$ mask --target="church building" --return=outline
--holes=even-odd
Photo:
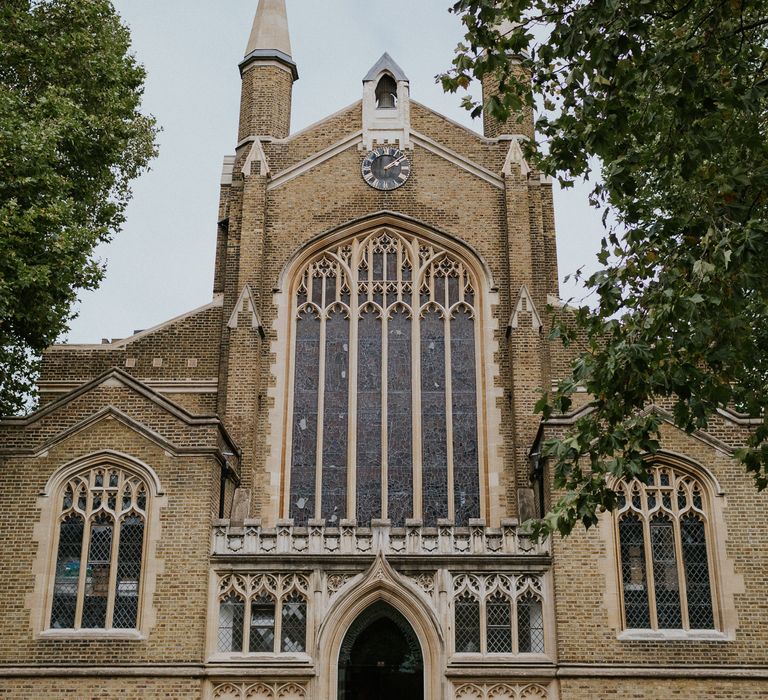
[[[755,700],[768,697],[768,503],[733,455],[751,430],[751,418],[722,410],[706,429],[689,435],[674,428],[663,403],[646,407],[661,417],[663,449],[651,459],[648,481],[616,482],[620,506],[590,531],[538,543],[520,524],[544,513],[557,496],[539,445],[573,425],[590,407],[583,392],[572,413],[541,422],[533,408],[541,393],[567,374],[573,352],[546,338],[551,313],[569,313],[559,302],[552,182],[526,163],[519,143],[534,138],[532,112],[501,123],[486,115],[481,136],[412,99],[407,70],[386,53],[372,67],[360,65],[361,99],[297,133],[290,133],[292,91],[300,71],[292,57],[285,0],[260,0],[243,60],[239,129],[221,176],[214,282],[211,303],[132,336],[97,345],[56,345],[44,354],[36,413],[0,419],[0,698],[47,700],[113,698],[124,700]],[[489,78],[483,86],[486,100],[499,87]]]

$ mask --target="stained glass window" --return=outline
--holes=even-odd
[[[432,526],[441,518],[452,518],[459,526],[480,515],[479,448],[476,311],[477,283],[466,265],[446,249],[409,235],[382,230],[358,237],[320,253],[301,269],[294,291],[293,409],[287,514],[302,526],[312,517],[323,517],[330,525],[352,516],[363,526],[382,516],[403,527],[406,518],[419,517]],[[413,491],[417,481],[421,483],[421,501],[414,502]]]
[[[708,561],[706,492],[702,483],[692,476],[664,464],[650,466],[647,483],[641,484],[637,479],[630,483],[620,482],[617,486],[619,501],[618,525],[625,627],[638,629],[714,629],[715,625],[710,566]]]
[[[145,482],[135,475],[116,467],[105,466],[89,469],[70,478],[62,489],[61,511],[59,517],[57,558],[51,606],[50,625],[51,629],[135,629],[138,625],[141,579],[148,495]]]

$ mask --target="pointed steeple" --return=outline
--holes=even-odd
[[[293,74],[295,80],[298,76],[296,65],[292,59],[292,53],[285,0],[259,0],[253,25],[246,49],[244,59],[240,65],[241,71],[255,60],[270,60],[277,61],[287,66]]]
[[[252,30],[245,53],[246,56],[257,50],[277,50],[289,57],[291,56],[291,49],[285,0],[260,0],[256,14]]]
[[[291,56],[291,49],[285,0],[259,0],[253,25],[244,58],[238,66],[243,80],[239,134],[238,141],[253,137],[286,138],[289,133],[293,82],[298,79],[297,67]]]

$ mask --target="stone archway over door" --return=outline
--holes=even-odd
[[[348,630],[339,654],[338,684],[338,700],[390,700],[394,698],[413,700],[424,700],[424,678],[422,650],[415,632],[404,616],[388,603],[380,601],[373,604],[363,611]]]

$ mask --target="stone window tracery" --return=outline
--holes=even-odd
[[[318,254],[300,270],[294,289],[294,349],[289,481],[287,512],[297,525],[306,525],[309,519],[319,517],[334,525],[344,518],[355,518],[361,526],[376,518],[389,518],[394,526],[403,526],[406,518],[419,517],[428,525],[436,525],[438,518],[452,518],[459,526],[480,515],[480,500],[476,306],[477,282],[467,265],[448,250],[414,236],[382,230],[358,237]]]
[[[136,474],[117,466],[101,465],[82,470],[69,478],[58,491],[58,517],[55,570],[48,628],[54,630],[131,630],[139,627],[141,593],[149,495],[146,482]]]
[[[619,499],[617,517],[624,627],[631,629],[654,629],[711,630],[715,628],[712,571],[710,564],[709,504],[708,493],[703,481],[671,465],[655,464],[649,468],[649,478],[645,485],[636,479],[630,482],[619,482],[615,488]]]
[[[302,574],[275,575],[263,574],[249,576],[232,574],[221,578],[219,582],[219,603],[217,649],[222,653],[280,653],[302,653],[306,651],[307,624],[308,578]]]
[[[453,607],[454,611],[454,653],[509,654],[545,654],[545,640],[541,580],[538,576],[497,574],[489,575],[462,574],[454,577]]]

